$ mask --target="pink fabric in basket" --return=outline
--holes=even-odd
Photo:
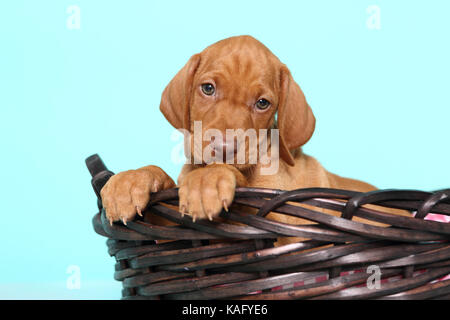
[[[436,222],[449,223],[450,221],[450,216],[445,215],[435,214],[429,213],[425,218],[425,220],[438,221]],[[450,274],[446,276],[438,280],[440,281],[450,279]]]

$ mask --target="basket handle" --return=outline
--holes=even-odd
[[[99,207],[101,207],[101,199],[100,192],[103,187],[106,183],[114,174],[112,171],[108,170],[104,163],[98,154],[94,154],[86,158],[85,162],[88,169],[92,177],[91,183],[94,190],[97,196],[99,204]]]

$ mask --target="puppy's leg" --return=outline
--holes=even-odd
[[[155,192],[174,187],[175,183],[161,168],[154,166],[147,166],[139,169],[121,172],[111,177],[101,191],[102,202],[106,212],[106,215],[111,224],[115,221],[121,220],[124,223],[131,220],[135,217],[136,213],[141,215],[141,210],[144,210],[150,199],[150,192]]]
[[[236,186],[245,186],[247,182],[243,174],[237,169],[232,166],[225,164],[213,164],[201,168],[195,169],[180,176],[179,181],[179,200],[180,212],[192,216],[193,220],[200,219],[207,219],[211,220],[219,215],[223,208],[227,211],[234,198],[234,194]]]

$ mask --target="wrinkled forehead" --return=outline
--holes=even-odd
[[[257,83],[267,85],[273,87],[278,85],[278,78],[280,62],[265,46],[258,42],[242,42],[220,43],[220,42],[205,49],[201,54],[201,61],[196,73],[201,77],[206,78],[210,78],[216,81],[242,82],[241,84],[249,85],[253,83]]]

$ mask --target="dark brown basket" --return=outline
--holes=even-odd
[[[178,205],[177,189],[166,190],[152,195],[152,202],[144,213],[161,216],[177,224],[173,226],[152,225],[139,218],[124,225],[120,223],[109,224],[98,200],[99,212],[93,219],[94,230],[107,238],[108,253],[116,258],[114,278],[123,282],[122,299],[450,299],[450,280],[439,280],[450,273],[450,223],[423,220],[430,212],[450,216],[450,190],[427,192],[411,190],[382,190],[366,193],[320,188],[287,191],[251,188],[237,188],[235,200],[230,212],[221,214],[225,222],[198,221],[193,223],[191,218],[160,204]],[[85,161],[93,177],[92,183],[97,194],[112,174],[95,154]],[[289,225],[265,218],[270,211],[311,220],[310,225]],[[361,206],[374,203],[379,207],[404,209],[416,213],[414,217],[397,216]],[[302,237],[310,240],[277,247],[272,244],[280,237]],[[381,272],[381,284],[377,289],[367,284],[373,276],[373,269]],[[381,227],[353,221],[354,216],[390,225],[392,227]],[[324,208],[341,212],[341,218],[317,211],[312,208]],[[245,213],[244,206],[259,209],[257,215]],[[295,206],[286,202],[308,204],[308,208]],[[175,240],[170,242],[156,243],[165,239]],[[219,242],[222,238],[229,242]]]

